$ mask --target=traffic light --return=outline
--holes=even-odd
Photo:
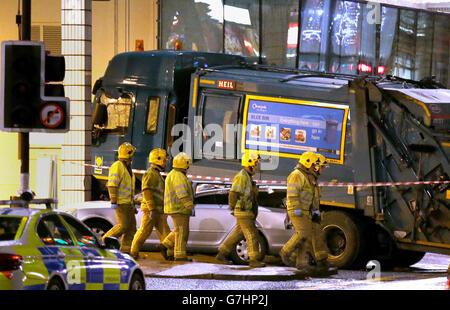
[[[69,99],[65,97],[63,85],[59,84],[47,84],[47,82],[59,82],[64,79],[65,69],[64,56],[57,56],[45,55],[45,47],[43,42],[19,41],[4,41],[2,44],[1,105],[0,124],[1,130],[15,132],[65,132],[69,130]]]

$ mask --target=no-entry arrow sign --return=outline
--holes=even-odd
[[[62,108],[56,104],[52,103],[51,103],[44,105],[40,112],[40,120],[41,122],[45,127],[52,128],[58,127],[63,122],[64,118],[64,112]]]

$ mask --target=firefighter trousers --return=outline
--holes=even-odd
[[[145,241],[150,235],[154,227],[159,239],[162,243],[170,232],[170,229],[167,223],[167,215],[157,211],[144,211],[143,214],[141,224],[139,229],[134,236],[131,247],[130,255],[137,255],[142,247]]]
[[[174,230],[168,234],[166,238],[165,238],[162,243],[167,249],[174,249],[174,259],[182,259],[187,258],[187,253],[186,249],[189,236],[189,225],[190,215],[180,214],[170,214],[174,224]]]
[[[122,236],[121,243],[120,251],[124,253],[130,253],[132,241],[134,236],[136,232],[136,226],[135,209],[134,205],[119,205],[115,211],[117,219],[118,224],[112,227],[103,237],[103,239],[107,237],[118,237]]]
[[[226,257],[229,255],[235,246],[235,244],[241,240],[243,234],[247,242],[249,257],[251,261],[258,260],[259,256],[259,252],[258,231],[256,227],[255,219],[247,217],[236,217],[236,225],[234,229],[219,248],[219,253],[223,253]]]
[[[294,226],[295,232],[288,242],[285,244],[281,250],[281,255],[285,255],[289,257],[295,251],[297,251],[296,265],[298,266],[309,265],[309,251],[314,249],[312,242],[313,224],[310,213],[306,211],[302,211],[301,215],[295,215],[294,212],[289,211],[288,214],[293,226]]]

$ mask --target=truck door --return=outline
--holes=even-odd
[[[241,127],[238,127],[239,119],[238,115],[242,100],[242,96],[231,94],[226,94],[204,93],[201,99],[201,104],[199,113],[202,118],[202,126],[203,130],[202,137],[202,158],[211,158],[231,160],[237,160],[238,154],[241,150],[238,144],[238,138],[241,133]]]
[[[133,167],[141,169],[147,167],[148,161],[148,156],[150,151],[155,148],[164,147],[164,129],[165,119],[164,115],[167,99],[167,95],[159,91],[138,88],[134,114],[132,138],[131,143],[137,148],[133,162]]]

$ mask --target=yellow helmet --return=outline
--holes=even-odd
[[[325,157],[321,154],[317,154],[319,159],[319,165],[316,165],[315,170],[317,171],[321,168],[319,167],[324,167],[328,166],[328,162]]]
[[[176,155],[173,160],[173,168],[186,169],[188,169],[192,161],[190,156],[187,154],[183,152]]]
[[[256,151],[245,152],[241,160],[241,165],[244,167],[251,167],[255,168],[257,166],[258,162],[261,158],[258,152]]]
[[[161,166],[163,166],[166,160],[167,154],[165,150],[160,148],[156,148],[151,151],[149,155],[149,163],[154,164]]]
[[[313,164],[317,163],[319,159],[319,157],[316,153],[312,152],[304,152],[301,156],[298,162],[307,168],[310,168]]]
[[[136,150],[136,148],[131,144],[127,142],[126,142],[122,144],[121,144],[118,150],[118,158],[121,159],[131,159],[133,156]]]

